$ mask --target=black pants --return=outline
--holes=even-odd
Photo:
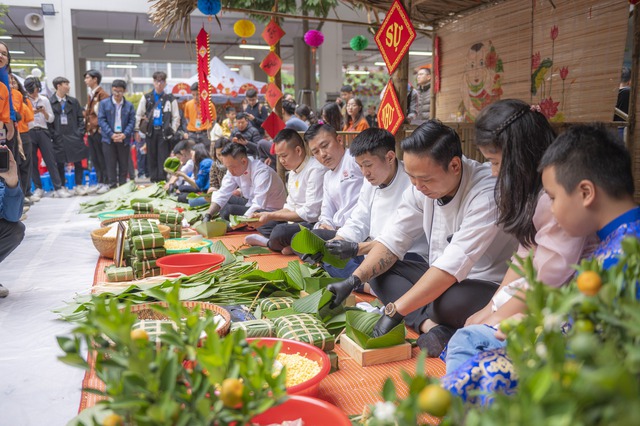
[[[208,135],[208,131],[194,132],[189,131],[188,133],[189,139],[193,140],[196,144],[201,143],[203,144],[207,151],[208,152],[210,152],[211,145],[211,141],[209,139]]]
[[[103,154],[103,157],[106,162],[107,180],[103,183],[108,183],[111,188],[114,188],[119,185],[126,184],[129,167],[130,147],[124,143],[119,143],[111,142],[110,144],[102,143],[101,150]]]
[[[90,154],[90,158],[92,165],[95,169],[98,184],[104,184],[109,183],[107,167],[108,168],[106,157],[104,153],[101,133],[97,132],[88,136],[88,142]]]
[[[178,187],[178,192],[179,190],[180,194],[178,194],[178,201],[184,203],[188,203],[188,194],[190,193],[194,193],[199,192],[199,189],[192,186],[188,184],[183,184]]]
[[[242,197],[231,196],[226,205],[221,209],[220,214],[221,217],[226,220],[229,220],[229,215],[244,215],[249,208],[246,204],[247,204],[248,200]]]
[[[0,219],[0,262],[2,262],[13,250],[19,246],[23,239],[25,234],[25,225],[21,222],[10,222],[4,219]]]
[[[40,150],[42,157],[49,172],[52,183],[55,190],[59,190],[62,186],[62,177],[64,177],[64,173],[60,176],[54,154],[53,147],[53,143],[49,131],[35,126],[30,132],[32,148],[32,177],[35,187],[42,190],[42,185],[40,177],[37,151]]]
[[[164,161],[169,157],[170,151],[170,142],[162,136],[162,129],[154,129],[153,134],[149,137],[146,138],[147,152],[147,165],[151,182],[159,182],[166,179],[166,174],[164,171]]]
[[[27,197],[31,195],[31,179],[33,163],[32,158],[33,153],[31,140],[29,131],[24,133],[20,133],[25,158],[24,160],[20,159],[18,163],[18,168],[20,184],[24,195]]]
[[[462,328],[467,318],[488,304],[495,292],[499,286],[493,282],[471,279],[467,279],[454,284],[439,297],[431,303],[408,314],[404,319],[407,325],[418,332],[420,326],[427,318],[436,323],[456,328]],[[385,304],[396,301],[411,289],[416,282],[425,274],[429,267],[426,263],[411,261],[397,261],[388,271],[376,278],[369,280],[371,287],[379,299]]]
[[[74,162],[74,178],[76,187],[83,184],[83,175],[84,169],[81,161],[77,161],[79,162]],[[60,176],[65,177],[66,182],[65,169],[66,163],[57,163],[58,172]]]
[[[256,229],[258,232],[269,239],[268,244],[268,248],[275,251],[282,251],[282,249],[291,245],[291,241],[294,235],[300,231],[300,226],[306,227],[308,229],[312,229],[314,225],[313,223],[303,222],[291,223],[275,221],[271,221]]]

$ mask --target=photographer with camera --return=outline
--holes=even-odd
[[[24,195],[19,184],[17,165],[12,153],[5,144],[0,144],[0,263],[20,244],[24,237],[25,231],[25,226],[20,220],[23,211]],[[9,291],[0,284],[0,298],[8,297]]]

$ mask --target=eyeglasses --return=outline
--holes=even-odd
[[[154,80],[153,79],[154,83],[163,84],[161,83],[166,83],[166,80]]]

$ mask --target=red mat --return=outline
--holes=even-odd
[[[369,405],[382,400],[380,394],[385,380],[389,377],[396,383],[399,400],[407,396],[407,390],[400,373],[403,370],[413,375],[416,368],[416,359],[419,349],[413,348],[413,359],[366,367],[361,367],[350,357],[337,344],[335,350],[339,359],[339,370],[329,376],[321,382],[319,394],[320,398],[332,403],[349,415],[362,414]],[[278,254],[269,255],[251,256],[247,261],[257,261],[259,269],[270,270],[286,267],[289,261],[297,259],[297,256],[285,256]],[[445,364],[439,359],[427,359],[425,363],[425,370],[429,376],[442,377],[445,373]],[[88,388],[104,389],[104,385],[95,375],[93,371],[93,360],[89,359],[91,370],[86,373],[82,383],[83,389]],[[231,234],[220,238],[232,252],[242,245],[247,234]],[[105,280],[104,267],[112,263],[111,259],[100,257],[97,262],[94,278],[94,284]],[[101,398],[94,394],[82,391],[79,411],[95,405]],[[365,295],[358,295],[359,301],[371,301],[373,297]],[[420,420],[432,423],[437,423],[437,419],[427,416]],[[415,338],[416,334],[409,330],[408,337]]]

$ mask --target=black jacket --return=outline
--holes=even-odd
[[[84,144],[85,122],[82,107],[76,98],[67,96],[63,112],[62,105],[55,94],[49,98],[54,115],[54,121],[48,125],[52,135],[55,158],[57,162],[78,162],[88,157],[88,147]],[[63,126],[61,118],[64,112],[67,116],[67,124]]]

